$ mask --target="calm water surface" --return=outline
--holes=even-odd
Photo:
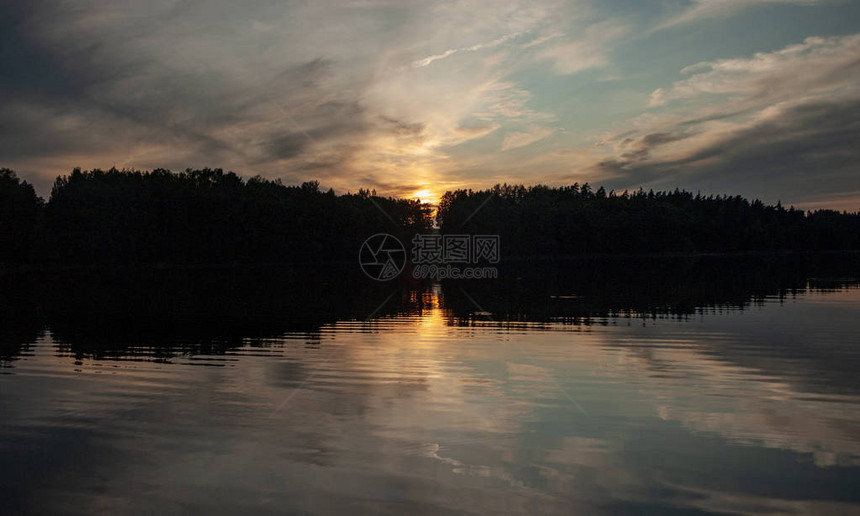
[[[552,322],[495,322],[484,313],[457,319],[445,307],[445,292],[439,286],[419,293],[422,308],[401,314],[326,324],[317,331],[288,333],[273,339],[252,339],[209,351],[178,342],[169,351],[139,343],[116,343],[120,353],[82,354],[46,331],[0,370],[0,480],[2,513],[379,513],[700,513],[860,513],[860,340],[860,289],[843,287],[832,291],[801,290],[795,295],[767,298],[744,309],[707,309],[688,316],[604,318],[587,325]]]

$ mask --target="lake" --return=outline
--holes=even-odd
[[[706,273],[697,265],[688,270],[693,284],[675,263],[670,278],[639,266],[614,274],[565,263],[538,286],[522,272],[503,274],[498,282],[356,285],[333,281],[315,289],[256,284],[253,289],[265,302],[237,295],[235,287],[219,299],[210,280],[169,294],[113,282],[53,281],[31,308],[26,294],[42,287],[6,285],[7,304],[36,315],[6,326],[0,363],[0,511],[4,513],[286,513],[331,514],[780,513],[860,513],[860,285],[850,271],[766,266],[744,275],[723,264]],[[629,273],[649,279],[642,289]],[[302,309],[283,304],[297,299]]]

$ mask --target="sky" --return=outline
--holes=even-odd
[[[340,192],[368,189],[435,202],[447,189],[488,187],[500,183],[560,185],[585,182],[615,190],[680,188],[709,194],[732,194],[805,208],[860,209],[860,2],[849,0],[749,0],[393,1],[381,0],[284,2],[280,1],[173,0],[61,1],[5,1],[0,8],[0,166],[12,168],[46,197],[55,177],[75,168],[221,168],[295,184],[313,179]]]

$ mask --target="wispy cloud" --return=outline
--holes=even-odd
[[[630,180],[663,187],[696,184],[726,190],[735,182],[754,184],[757,195],[776,194],[785,201],[802,203],[805,199],[820,198],[836,184],[851,190],[860,189],[860,179],[853,170],[860,153],[848,142],[860,138],[860,40],[859,35],[829,38],[813,37],[773,52],[757,53],[751,57],[726,59],[692,65],[684,70],[690,77],[651,94],[651,104],[662,109],[660,113],[632,120],[623,134],[599,141],[600,146],[611,149],[611,158],[603,159],[598,167],[623,173]]]
[[[554,41],[552,45],[547,47],[538,54],[539,58],[553,61],[555,72],[565,75],[571,74],[590,69],[603,67],[609,64],[608,54],[616,40],[629,30],[614,20],[609,20],[589,26],[582,35],[569,37]]]
[[[782,4],[811,5],[823,3],[828,0],[692,0],[687,7],[679,9],[677,13],[672,15],[662,23],[658,25],[657,30],[667,29],[668,28],[712,18],[728,17],[746,9],[769,4]]]
[[[682,69],[682,73],[692,75],[687,79],[677,82],[668,90],[658,89],[652,93],[650,102],[653,107],[673,100],[686,99],[704,95],[731,95],[740,100],[758,103],[800,96],[807,96],[857,85],[858,69],[860,62],[860,35],[839,37],[809,37],[803,43],[789,46],[777,51],[757,53],[752,58],[737,58],[698,63]]]
[[[521,33],[518,32],[505,35],[489,42],[456,49],[450,49],[440,54],[429,56],[413,62],[411,66],[418,68],[427,66],[434,62],[448,57],[455,54],[463,52],[473,52],[484,49],[496,47],[507,41],[519,36]]]
[[[505,135],[502,147],[502,151],[526,146],[548,137],[556,131],[551,128],[536,126],[529,126],[527,131],[512,132]]]

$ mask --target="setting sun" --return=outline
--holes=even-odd
[[[411,197],[419,199],[422,203],[427,204],[438,204],[440,197],[438,194],[428,189],[422,189],[415,191]]]

